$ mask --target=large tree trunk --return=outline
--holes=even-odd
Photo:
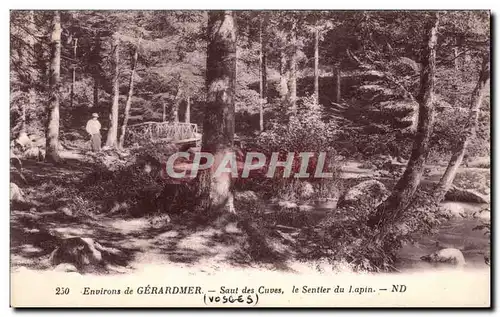
[[[319,102],[319,31],[318,27],[315,28],[314,41],[314,91],[315,101],[317,105]]]
[[[264,114],[263,116],[264,108],[264,79],[265,75],[263,73],[265,70],[263,64],[264,60],[263,55],[264,48],[263,41],[263,22],[261,17],[260,22],[259,29],[259,42],[260,46],[259,53],[259,96],[260,94],[259,103],[259,125],[260,131],[264,131]]]
[[[117,147],[118,118],[119,98],[119,38],[115,33],[113,46],[114,54],[113,67],[114,65],[113,88],[113,101],[111,105],[110,114],[110,125],[107,136],[106,146],[111,147]]]
[[[30,81],[28,91],[28,107],[23,103],[21,107],[21,124],[20,133],[27,133],[27,109],[34,109],[36,106],[35,78],[34,71],[30,71]],[[28,27],[31,34],[27,35],[29,47],[31,51],[28,55],[28,67],[32,70],[35,66],[35,62],[32,56],[35,54],[35,37],[36,31],[34,10],[29,11],[29,16]]]
[[[129,90],[127,96],[126,104],[124,112],[124,119],[121,128],[121,132],[119,140],[119,149],[123,149],[127,126],[130,114],[130,110],[132,101],[134,84],[134,79],[135,71],[137,63],[140,39],[139,39],[134,53],[133,58],[129,83]]]
[[[174,122],[179,122],[179,107],[182,100],[183,89],[180,87],[181,83],[179,83],[179,87],[177,91],[172,109],[172,117]]]
[[[55,11],[53,17],[51,39],[50,45],[51,51],[49,89],[50,96],[47,111],[48,118],[46,129],[46,161],[57,162],[60,162],[59,149],[59,116],[60,82],[60,70],[61,48],[61,36],[62,30],[60,22],[60,16],[59,11]]]
[[[435,189],[434,193],[434,197],[437,202],[442,201],[452,184],[458,169],[461,164],[469,143],[475,133],[477,128],[480,109],[484,96],[487,90],[490,77],[490,68],[488,56],[484,56],[481,70],[479,76],[478,82],[473,91],[470,101],[470,113],[469,118],[465,126],[455,149],[452,155],[446,170]]]
[[[268,39],[268,33],[267,29],[269,24],[269,15],[266,13],[264,13],[264,18],[262,29],[263,27],[262,38],[262,45],[261,49],[262,55],[261,69],[262,85],[262,94],[264,101],[264,103],[267,103],[267,93],[268,89],[267,80],[267,61]]]
[[[297,109],[296,107],[297,93],[297,59],[298,55],[297,49],[298,51],[297,40],[297,22],[295,18],[292,23],[290,34],[292,46],[292,54],[290,58],[290,74],[288,84],[288,94],[289,92],[288,98],[289,106],[292,113],[296,113]]]
[[[190,96],[187,96],[186,100],[186,104],[185,119],[185,123],[190,123],[190,115],[191,101]]]
[[[214,154],[218,162],[225,153],[232,151],[235,125],[234,119],[235,107],[236,61],[236,30],[232,11],[209,11],[208,31],[207,64],[206,78],[207,94],[204,123],[203,124],[202,151]],[[199,174],[199,182],[200,202],[202,210],[215,209],[222,207],[228,200],[232,199],[231,190],[232,184],[230,175],[221,175],[214,178],[214,169],[209,169]]]
[[[93,94],[93,105],[95,109],[98,109],[99,103],[99,96],[100,74],[99,69],[100,59],[100,55],[101,43],[100,34],[98,31],[95,36],[94,43],[94,48],[91,54],[91,58],[90,62],[92,65],[92,73],[94,81]]]
[[[74,102],[74,94],[76,78],[76,68],[77,48],[77,44],[78,40],[76,37],[74,40],[73,52],[73,56],[72,75],[72,80],[70,98],[70,104],[71,108],[73,108]]]
[[[340,104],[341,100],[341,86],[340,65],[336,64],[338,65],[334,65],[333,71],[334,87],[334,102],[338,104]]]
[[[394,188],[390,196],[377,209],[377,213],[368,221],[371,226],[378,225],[382,232],[388,225],[396,223],[410,203],[413,196],[420,182],[424,167],[425,162],[428,156],[429,150],[430,139],[434,122],[434,92],[436,47],[437,39],[437,33],[439,22],[438,14],[435,12],[426,24],[425,33],[425,40],[421,55],[421,60],[422,68],[420,76],[420,89],[417,98],[419,105],[419,121],[411,155],[408,164],[404,173]]]
[[[289,78],[288,63],[287,57],[286,55],[284,47],[280,52],[280,80],[279,89],[280,99],[285,102],[288,95],[288,76]]]

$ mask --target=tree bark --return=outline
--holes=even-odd
[[[264,105],[264,76],[266,75],[263,75],[264,70],[263,61],[263,52],[264,48],[263,43],[263,35],[262,37],[263,30],[263,26],[262,17],[259,22],[259,42],[260,46],[259,53],[259,105],[259,125],[260,131],[264,131],[264,121],[263,117]]]
[[[51,50],[50,70],[49,83],[49,93],[50,95],[47,109],[48,117],[46,129],[46,161],[55,162],[60,162],[59,149],[59,113],[60,91],[60,70],[61,48],[61,36],[62,30],[60,22],[60,15],[59,11],[55,11],[53,16],[50,46]]]
[[[452,155],[446,170],[439,182],[434,191],[434,197],[437,202],[441,202],[450,188],[452,184],[458,169],[461,164],[469,144],[477,129],[480,110],[481,105],[488,87],[488,85],[490,78],[490,66],[488,56],[484,56],[479,76],[478,82],[473,91],[470,100],[470,112],[468,120],[465,125],[461,136]]]
[[[334,65],[333,71],[334,85],[334,102],[338,104],[340,104],[341,100],[341,79],[339,65]]]
[[[288,95],[288,84],[287,86],[289,74],[287,62],[287,57],[284,50],[283,48],[280,53],[280,87],[279,85],[280,99],[285,102]]]
[[[172,109],[172,117],[174,122],[179,122],[179,108],[183,91],[182,87],[180,87],[181,83],[179,83],[179,87],[177,91]]]
[[[297,95],[297,52],[298,49],[297,44],[297,22],[294,18],[292,25],[290,33],[292,46],[292,55],[290,58],[290,74],[288,84],[288,93],[289,91],[288,99],[289,105],[292,113],[296,113],[297,109],[296,105]]]
[[[119,139],[119,149],[123,149],[125,139],[126,131],[127,126],[130,114],[130,110],[132,101],[134,85],[134,79],[135,71],[137,63],[139,46],[140,42],[140,38],[137,43],[132,62],[130,78],[129,83],[129,90],[127,96],[126,104],[124,112],[124,119],[121,128],[121,133]]]
[[[317,27],[315,28],[314,41],[314,89],[315,103],[318,104],[319,102],[319,28]]]
[[[77,43],[78,39],[76,37],[74,40],[73,52],[73,56],[72,75],[71,93],[70,96],[70,104],[71,108],[73,108],[74,102],[74,95],[76,76],[76,65],[77,47]]]
[[[113,62],[114,66],[113,87],[113,99],[110,110],[110,125],[107,136],[106,147],[117,147],[118,118],[119,98],[119,37],[115,34],[113,42],[114,58]]]
[[[35,78],[34,71],[30,71],[30,81],[28,89],[28,107],[23,103],[21,107],[21,124],[20,133],[27,133],[27,109],[34,109],[36,106]],[[32,56],[35,54],[35,38],[34,34],[36,34],[35,19],[34,11],[30,9],[29,14],[28,28],[29,28],[31,34],[28,34],[28,41],[29,47],[31,51],[28,55],[28,66],[31,70],[35,67],[35,63]]]
[[[438,13],[434,13],[426,24],[425,31],[425,41],[422,49],[420,83],[419,93],[416,99],[419,104],[419,121],[411,155],[408,164],[404,173],[396,185],[391,194],[377,209],[376,213],[369,221],[370,226],[378,226],[383,231],[390,225],[396,223],[400,218],[404,211],[409,205],[414,194],[420,182],[423,173],[424,165],[429,153],[429,147],[434,121],[434,93],[436,48],[439,19]]]
[[[186,104],[185,119],[185,123],[190,123],[190,111],[191,103],[190,96],[187,96],[186,100]]]
[[[95,36],[94,43],[94,48],[92,52],[91,57],[90,63],[92,63],[92,69],[94,82],[93,93],[93,104],[94,108],[98,109],[99,103],[99,91],[100,77],[99,68],[101,43],[100,34],[98,31]]]
[[[166,106],[165,102],[162,103],[163,107],[162,118],[162,122],[165,122],[166,120]]]
[[[234,132],[236,68],[236,29],[232,11],[209,11],[208,30],[207,65],[206,77],[207,95],[202,141],[202,151],[212,153],[216,158],[216,162],[223,155],[232,149],[234,138]],[[231,193],[232,182],[228,174],[214,177],[213,168],[198,174],[201,210],[207,210],[221,207],[232,198]]]

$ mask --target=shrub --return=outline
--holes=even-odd
[[[299,172],[301,161],[299,153],[304,152],[311,152],[315,155],[310,158],[307,172],[312,176],[307,179],[301,179],[287,178],[283,178],[283,168],[277,168],[273,179],[263,179],[262,181],[267,190],[280,198],[295,199],[300,196],[301,186],[303,180],[310,182],[315,188],[324,190],[329,186],[331,187],[337,181],[318,180],[314,178],[314,173],[316,169],[318,161],[318,152],[324,152],[326,158],[323,170],[334,173],[334,179],[338,179],[338,170],[339,164],[334,160],[335,154],[333,147],[335,136],[336,124],[322,121],[323,113],[322,106],[315,103],[313,98],[302,98],[302,102],[297,111],[297,113],[286,118],[287,123],[283,124],[283,118],[275,120],[269,123],[270,128],[266,131],[260,134],[256,142],[257,147],[267,154],[268,160],[271,156],[271,153],[279,153],[279,161],[284,161],[289,152],[295,153],[294,163],[291,174]]]
[[[322,106],[314,103],[313,98],[305,98],[302,105],[298,110],[296,115],[290,116],[286,125],[276,120],[270,123],[270,128],[258,137],[257,143],[271,152],[287,151],[288,152],[309,152],[328,151],[333,143],[335,136],[336,124],[329,122],[327,123],[322,120],[323,113]]]
[[[460,188],[467,189],[473,189],[483,194],[487,194],[490,188],[490,177],[489,172],[480,172],[467,170],[462,172],[457,173],[453,182],[453,184]]]

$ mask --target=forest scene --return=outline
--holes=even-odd
[[[305,271],[391,273],[447,267],[490,270],[490,11],[33,11],[11,10],[10,15],[10,257],[12,272],[51,271],[104,275],[129,274],[148,266],[184,268],[197,274],[210,274],[227,267],[301,273]],[[188,154],[177,162],[186,168],[196,166],[197,153],[211,153],[219,164],[231,152],[242,165],[250,153],[262,153],[267,163],[250,171],[248,177],[214,173],[213,169],[200,169],[196,175],[177,179],[164,175],[169,157],[180,152]],[[309,178],[286,177],[286,169],[278,166],[272,177],[268,177],[271,156],[287,161],[290,152],[290,169],[295,173],[309,171]],[[319,165],[332,177],[314,177]],[[304,166],[300,153],[312,153]]]

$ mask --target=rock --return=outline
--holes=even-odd
[[[23,154],[23,157],[27,159],[33,159],[41,161],[43,161],[45,157],[45,152],[42,148],[34,146],[31,146],[26,149]]]
[[[71,237],[59,241],[58,245],[51,254],[50,261],[53,266],[57,266],[64,263],[74,265],[78,271],[95,271],[96,269],[104,264],[101,252],[97,249],[101,246],[90,238]]]
[[[466,264],[465,259],[461,251],[455,248],[445,248],[428,255],[420,257],[420,259],[427,262],[439,264],[446,264],[455,266],[462,267]]]
[[[278,204],[278,206],[288,209],[290,209],[297,208],[297,204],[293,202],[287,201],[279,201]]]
[[[24,196],[22,190],[14,183],[10,183],[10,201],[13,202],[24,202]]]
[[[54,271],[63,272],[78,272],[78,270],[74,265],[67,263],[62,263],[58,265],[54,268]]]
[[[455,202],[445,201],[441,203],[442,210],[443,209],[451,216],[459,218],[464,218],[469,217],[474,215],[480,211],[483,205],[469,204],[471,203]]]
[[[314,188],[312,184],[306,181],[304,181],[300,183],[299,193],[299,197],[302,199],[309,199],[314,193]]]
[[[238,228],[237,223],[233,222],[229,222],[225,227],[224,230],[226,233],[237,234],[241,233],[241,230]]]
[[[72,217],[73,216],[73,212],[67,207],[62,207],[58,209],[58,213],[59,212],[69,217]]]
[[[344,208],[354,209],[357,211],[368,211],[372,209],[378,205],[389,196],[389,192],[386,188],[384,184],[376,180],[369,180],[360,183],[347,191],[344,196],[340,198],[339,203],[338,201],[337,209]]]
[[[32,141],[31,140],[28,136],[27,133],[23,132],[22,131],[16,140],[16,143],[21,146],[20,147],[24,149],[27,147],[31,146]]]
[[[45,147],[46,143],[46,141],[45,137],[33,134],[29,136],[29,137],[31,141],[32,146],[39,147]]]
[[[489,197],[478,192],[472,189],[465,189],[459,188],[455,186],[452,186],[445,195],[445,199],[449,201],[465,202],[478,203],[489,203],[490,201]]]
[[[306,204],[302,205],[298,206],[298,207],[300,211],[309,211],[313,209],[314,208],[310,205],[307,205]]]
[[[255,192],[251,191],[252,190],[249,190],[241,192],[236,192],[235,195],[235,199],[239,201],[243,201],[248,202],[257,201],[258,199],[258,197]]]

